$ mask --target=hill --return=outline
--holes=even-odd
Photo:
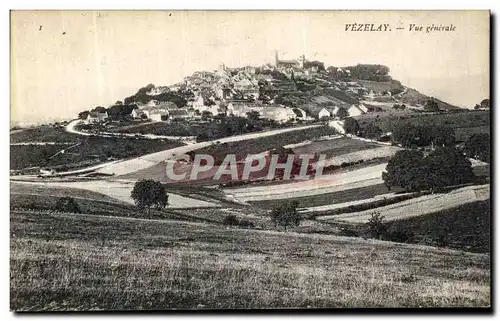
[[[298,107],[307,111],[311,115],[315,117],[321,108],[338,106],[349,107],[363,100],[380,101],[395,103],[403,103],[422,107],[430,97],[420,93],[416,90],[405,86],[390,76],[388,67],[380,65],[361,64],[356,66],[319,68],[324,63],[316,62],[312,64],[306,64],[304,68],[292,67],[276,67],[268,65],[254,67],[248,66],[241,68],[228,68],[212,71],[198,71],[186,77],[176,85],[155,87],[152,83],[139,89],[137,93],[124,99],[126,104],[142,104],[152,100],[173,102],[179,107],[190,106],[197,97],[202,96],[206,105],[216,104],[217,100],[247,100],[251,102],[258,100],[265,104],[270,103],[276,103],[291,107]],[[441,109],[446,110],[459,108],[439,100],[435,99]]]
[[[47,309],[54,311],[91,310],[139,310],[235,308],[436,307],[490,306],[490,258],[485,255],[436,248],[354,238],[229,228],[213,224],[66,214],[13,211],[11,215],[11,309],[18,311],[36,311]]]

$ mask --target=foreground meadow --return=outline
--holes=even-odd
[[[274,308],[397,307],[490,306],[490,259],[488,255],[420,246],[345,237],[237,229],[214,224],[53,213],[47,212],[11,211],[11,309],[18,311],[57,310],[106,310],[147,309]]]

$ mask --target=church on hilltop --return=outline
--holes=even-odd
[[[304,55],[296,59],[292,60],[280,60],[279,57],[278,51],[275,51],[275,64],[277,68],[283,67],[286,68],[293,67],[300,68],[302,69],[306,60]]]

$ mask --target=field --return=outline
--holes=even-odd
[[[380,116],[378,119],[374,118],[372,114],[368,114],[355,117],[362,127],[371,122],[381,128],[383,132],[392,132],[398,124],[426,125],[443,126],[448,126],[455,129],[457,141],[464,141],[473,133],[490,133],[490,111],[463,111],[465,112],[450,113],[430,114],[426,113],[422,114],[417,114],[413,113],[401,116]]]
[[[276,186],[275,184],[251,186],[239,188],[224,189],[225,193],[233,195],[237,199],[249,202],[256,202],[254,201],[287,199],[303,197],[310,197],[314,195],[331,193],[343,191],[347,189],[366,187],[383,183],[381,176],[381,172],[386,168],[386,163],[361,167],[351,170],[345,170],[329,174],[325,174],[318,179],[304,180],[296,180],[289,183]]]
[[[452,207],[474,202],[487,200],[490,196],[490,185],[480,185],[478,186],[469,186],[457,189],[444,193],[436,193],[418,197],[374,209],[370,209],[357,212],[343,214],[319,216],[318,220],[328,220],[352,223],[366,223],[369,219],[374,211],[377,211],[384,215],[387,221],[405,219],[410,217],[424,215],[437,212],[448,209]]]
[[[231,142],[219,144],[214,144],[210,146],[197,150],[195,154],[208,154],[212,155],[216,158],[221,160],[229,153],[235,154],[238,160],[244,159],[250,154],[256,154],[291,144],[294,144],[328,135],[336,134],[334,130],[326,126],[322,126],[294,131],[293,134],[288,133],[284,133],[236,142]]]
[[[64,127],[54,127],[47,125],[37,127],[33,128],[29,128],[18,131],[12,132],[10,134],[10,143],[37,142],[78,142],[78,136],[74,134],[68,133],[64,130]]]
[[[391,225],[391,229],[396,230],[406,230],[411,231],[414,235],[410,241],[412,243],[422,244],[436,246],[443,246],[475,252],[486,253],[490,253],[490,233],[491,229],[490,220],[491,210],[490,199],[487,200],[474,202],[426,215],[395,221]]]
[[[379,195],[388,193],[387,187],[383,184],[375,184],[373,185],[357,188],[346,189],[334,192],[293,198],[295,200],[299,202],[299,208],[307,208],[325,205],[350,202],[362,199],[372,198]],[[268,200],[250,201],[251,204],[264,208],[269,209],[283,201],[282,199],[270,199]],[[392,191],[400,191],[397,189],[392,189]]]
[[[134,219],[11,211],[10,280],[11,309],[18,311],[59,310],[99,310],[211,308],[401,307],[490,306],[490,258],[485,255],[427,247],[345,237],[237,229],[202,223]]]
[[[37,145],[14,145],[10,146],[10,168],[16,170],[34,166],[49,167],[54,167],[59,170],[64,170],[78,167],[79,164],[87,166],[91,162],[94,164],[106,161],[111,157],[117,159],[142,155],[184,145],[177,141],[122,138],[96,137],[90,137],[80,138],[81,144],[56,155],[59,151],[67,149],[68,146],[48,145],[41,146]]]
[[[407,88],[409,89],[403,94],[399,96],[398,97],[401,103],[409,104],[411,105],[415,105],[419,104],[424,105],[429,97],[424,95],[417,91],[411,88]],[[438,99],[434,98],[438,105],[441,110],[447,110],[458,109],[457,107],[449,104],[445,102]]]
[[[376,148],[380,147],[380,145],[359,140],[343,137],[339,138],[333,139],[315,141],[308,144],[298,146],[292,148],[295,154],[325,154],[330,157],[341,155],[358,151]]]
[[[368,89],[369,91],[372,90],[376,92],[390,91],[394,93],[395,92],[400,93],[403,89],[402,84],[396,81],[387,81],[383,82],[366,80],[357,79],[353,80],[360,84],[364,87]]]

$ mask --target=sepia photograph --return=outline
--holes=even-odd
[[[314,311],[372,308],[466,308],[492,312],[492,263],[491,188],[490,35],[491,13],[487,10],[285,10],[249,11],[227,10],[10,10],[10,132],[9,215],[10,312],[101,311]]]

